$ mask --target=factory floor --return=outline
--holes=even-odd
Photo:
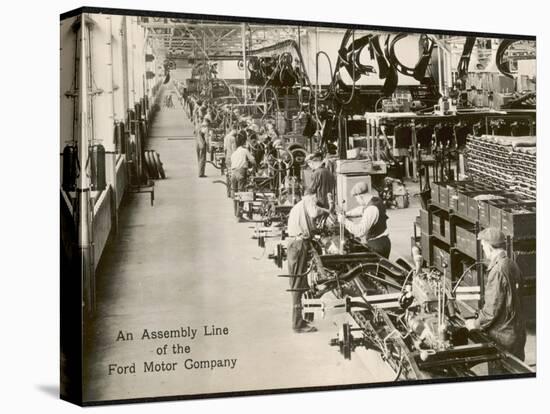
[[[232,201],[226,197],[225,186],[213,182],[221,177],[219,171],[208,164],[205,178],[198,178],[193,127],[175,99],[176,108],[162,108],[152,126],[148,146],[160,154],[168,179],[156,181],[154,208],[146,194],[127,194],[120,213],[118,234],[112,237],[99,264],[97,275],[97,311],[86,332],[86,360],[84,366],[84,401],[198,394],[367,383],[392,380],[392,373],[374,356],[366,366],[361,358],[343,359],[337,349],[327,345],[337,332],[337,318],[329,317],[315,322],[319,332],[298,335],[291,330],[291,306],[287,280],[276,276],[287,271],[278,269],[252,238],[250,224],[236,222],[232,212]],[[410,209],[388,211],[392,242],[392,258],[409,255],[413,221],[418,212],[418,203],[415,199]],[[198,329],[198,335],[194,338],[142,340],[143,331],[180,330]],[[189,363],[207,360],[236,360],[233,367],[220,367],[213,369],[188,369]],[[144,363],[178,363],[174,370],[152,373],[144,373]],[[204,325],[210,331],[214,328],[227,328],[227,334],[204,336]],[[189,346],[189,353],[173,354],[173,344]],[[135,365],[135,372],[117,373],[116,368]],[[109,375],[110,364],[117,364]],[[164,344],[170,344],[164,356]]]

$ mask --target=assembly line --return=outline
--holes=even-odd
[[[146,398],[152,394],[165,396],[370,385],[419,380],[436,381],[470,378],[533,376],[536,370],[536,43],[529,39],[382,31],[369,29],[151,17],[90,14],[62,22],[62,60],[70,69],[62,73],[62,111],[73,114],[62,123],[61,185],[62,263],[71,263],[70,240],[77,237],[81,266],[85,396],[87,400]],[[98,56],[108,56],[110,73],[103,77]],[[137,375],[141,371],[165,376],[155,382]]]

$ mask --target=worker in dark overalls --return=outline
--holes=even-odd
[[[319,152],[315,152],[307,157],[306,160],[308,165],[312,171],[310,188],[316,192],[318,203],[321,207],[330,208],[328,194],[334,194],[336,186],[336,182],[332,173],[325,166],[323,154]]]
[[[308,266],[308,262],[310,239],[315,228],[315,219],[324,214],[329,214],[328,210],[322,208],[317,205],[317,196],[313,190],[308,189],[302,199],[298,203],[294,205],[289,214],[287,233],[288,231],[287,253],[288,269],[289,275],[300,275],[306,272]],[[292,327],[295,333],[306,333],[318,331],[315,327],[309,325],[302,317],[302,301],[303,289],[308,289],[307,277],[297,277],[295,278],[290,278],[290,286],[292,297]]]
[[[351,193],[359,204],[359,206],[347,212],[345,216],[349,218],[356,217],[361,217],[357,223],[347,219],[344,219],[345,228],[369,247],[373,251],[388,259],[391,251],[391,243],[389,238],[389,234],[386,222],[388,218],[386,214],[386,210],[383,200],[369,192],[369,186],[367,182],[359,182],[352,188]]]
[[[520,291],[521,285],[521,273],[517,264],[511,259],[507,258],[505,236],[498,228],[486,228],[478,234],[485,257],[488,261],[487,274],[484,296],[484,304],[477,318],[466,320],[467,329],[482,329],[495,343],[521,360],[525,358],[524,348],[526,341],[526,331],[522,308]],[[501,369],[498,364],[489,364],[489,374],[502,373]]]

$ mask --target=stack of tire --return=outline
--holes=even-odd
[[[159,154],[154,150],[144,150],[144,162],[147,174],[148,174],[149,178],[154,179],[165,179],[166,175],[163,167],[163,163],[161,162]]]

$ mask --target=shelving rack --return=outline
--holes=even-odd
[[[483,253],[480,242],[477,238],[478,233],[486,227],[495,227],[501,229],[506,237],[506,248],[508,255],[516,260],[523,276],[522,297],[533,297],[525,302],[532,304],[528,310],[529,315],[533,312],[535,303],[536,259],[536,205],[534,201],[525,200],[517,194],[503,191],[483,182],[475,181],[454,181],[431,183],[431,198],[426,209],[420,210],[420,216],[415,225],[415,237],[418,233],[416,225],[420,225],[421,230],[419,238],[423,257],[426,263],[442,271],[446,262],[450,282],[456,283],[468,266],[476,271],[469,277],[465,277],[462,284],[480,287],[480,297],[479,306],[483,305],[485,281],[485,269]],[[493,194],[505,198],[498,200],[477,201],[474,197],[481,194]],[[526,213],[518,214],[513,211],[520,208]]]

